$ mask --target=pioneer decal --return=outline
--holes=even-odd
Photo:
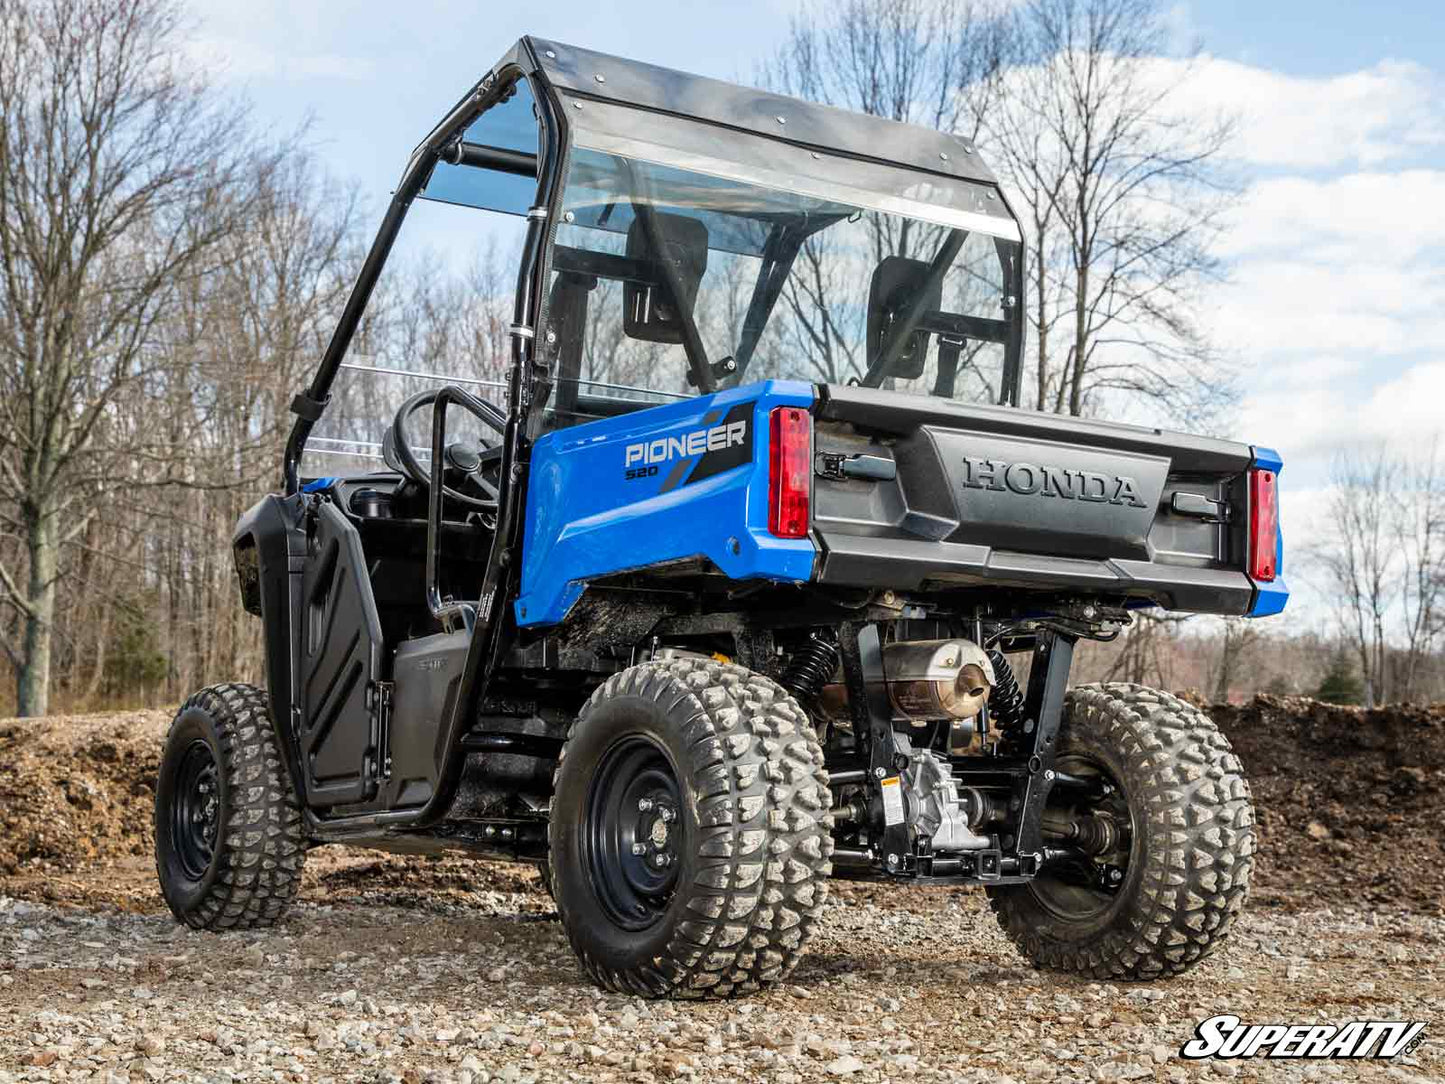
[[[1141,499],[1138,482],[1132,477],[1021,462],[1008,462],[995,459],[965,456],[962,484],[966,488],[985,489],[997,492],[1010,492],[1023,496],[1038,496],[1146,508],[1146,503]]]
[[[734,405],[723,418],[717,410],[705,415],[700,426],[626,445],[624,451],[624,478],[630,482],[662,477],[660,492],[667,492],[681,485],[695,482],[752,461],[751,425],[754,403],[746,402]]]
[[[681,435],[665,437],[629,445],[626,449],[626,466],[632,467],[638,464],[656,465],[668,462],[679,457],[699,456],[708,451],[718,451],[743,442],[746,436],[747,424],[745,420],[695,430]]]

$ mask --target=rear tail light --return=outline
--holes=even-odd
[[[1249,474],[1249,576],[1257,582],[1272,582],[1277,576],[1277,551],[1278,509],[1276,473],[1268,470],[1252,469]]]
[[[811,456],[811,417],[806,409],[792,407],[779,407],[771,412],[770,425],[769,530],[774,536],[785,538],[804,538],[808,534],[810,514]]]

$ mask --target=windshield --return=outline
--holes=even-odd
[[[1012,295],[1019,244],[940,213],[942,222],[582,147],[574,150],[566,177],[563,220],[556,233],[543,353],[555,385],[554,413],[587,417],[606,412],[607,399],[667,399],[769,378],[848,383],[984,403],[1002,402],[1008,351],[1017,350],[1019,310]]]
[[[944,141],[938,168],[915,168],[803,147],[779,138],[591,99],[563,97],[571,134],[563,172],[562,215],[551,238],[549,287],[541,301],[536,349],[541,365],[533,402],[543,405],[542,427],[555,427],[765,379],[847,383],[981,403],[1009,402],[1017,382],[1020,337],[1018,225],[964,141]],[[456,155],[436,162],[330,392],[330,403],[308,440],[302,467],[311,476],[381,468],[384,439],[396,408],[414,393],[454,382],[503,406],[517,265],[538,180],[530,173],[540,159],[534,96],[522,80],[510,96],[469,125]],[[468,414],[453,411],[447,439],[495,442]],[[409,437],[422,461],[429,446],[428,418],[418,414]],[[402,251],[415,240],[422,245],[409,259]],[[468,259],[467,238],[481,247]]]

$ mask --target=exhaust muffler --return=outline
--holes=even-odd
[[[883,666],[888,697],[894,720],[921,723],[940,720],[963,720],[975,718],[988,700],[995,678],[992,663],[981,647],[966,639],[893,642],[883,647]],[[821,706],[832,716],[844,716],[847,712],[847,690],[842,680],[836,680],[823,687],[819,698]]]

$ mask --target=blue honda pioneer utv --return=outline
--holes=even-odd
[[[306,850],[329,842],[409,852],[459,851],[538,863],[581,964],[601,986],[646,996],[736,996],[785,976],[800,958],[834,876],[894,885],[984,885],[1005,932],[1034,963],[1114,980],[1181,973],[1221,941],[1246,899],[1254,847],[1251,794],[1230,746],[1203,712],[1165,692],[1124,684],[1067,686],[1076,642],[1116,638],[1140,606],[1259,617],[1283,608],[1274,453],[1259,447],[1020,409],[1024,274],[1019,223],[970,141],[527,37],[462,98],[413,153],[312,383],[296,399],[281,488],[244,514],[233,538],[243,606],[264,621],[266,689],[232,683],[201,690],[179,710],[166,746],[156,794],[156,860],[166,900],[181,922],[213,930],[271,924],[295,896]],[[517,214],[524,223],[512,321],[477,333],[475,353],[449,366],[379,362],[351,345],[401,224],[417,198]]]

